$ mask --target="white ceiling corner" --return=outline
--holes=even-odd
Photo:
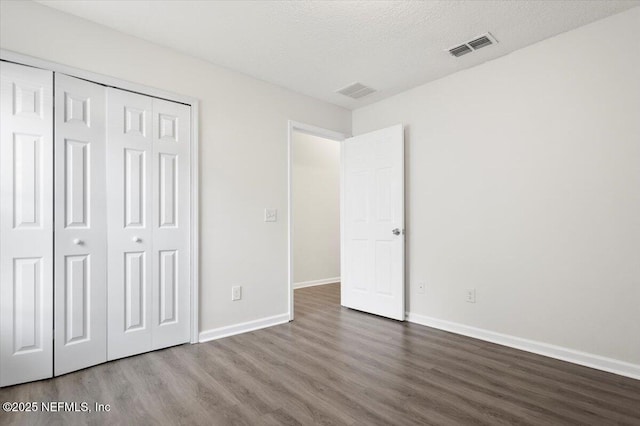
[[[366,105],[410,88],[501,56],[544,39],[639,5],[638,0],[482,1],[252,1],[52,0],[39,0],[40,3],[138,37],[325,101],[351,109]],[[451,57],[445,50],[489,31],[500,43],[458,58]],[[357,101],[334,92],[357,81],[376,89],[375,93]]]

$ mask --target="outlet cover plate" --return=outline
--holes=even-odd
[[[419,294],[424,294],[425,292],[425,286],[426,286],[424,282],[420,282],[418,283],[417,292]]]
[[[234,301],[241,300],[242,296],[242,287],[240,286],[233,286],[232,289],[232,301]]]
[[[277,222],[277,209],[271,208],[265,208],[264,213],[264,221],[267,222]]]
[[[471,289],[466,289],[466,301],[469,303],[476,303],[476,289],[474,288],[469,288]]]

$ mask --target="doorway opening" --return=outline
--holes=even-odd
[[[289,254],[289,308],[290,320],[294,320],[294,311],[295,289],[311,294],[321,289],[313,287],[328,285],[325,292],[333,295],[330,299],[336,299],[339,306],[341,257],[340,175],[341,171],[341,142],[346,138],[344,134],[296,122],[289,122],[289,141],[288,145],[289,163],[289,198],[288,202]]]

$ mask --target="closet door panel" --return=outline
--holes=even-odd
[[[185,343],[190,340],[190,224],[190,107],[185,105],[154,98],[153,103],[153,252],[153,339],[153,349]]]
[[[55,103],[55,238],[54,253],[55,275],[55,356],[54,374],[59,375],[104,362],[107,358],[107,303],[106,235],[106,145],[106,87],[57,73],[55,79],[56,98]]]
[[[53,173],[53,72],[1,61],[0,66],[0,188],[1,193],[0,214],[0,387],[50,377],[53,371],[53,197],[52,177]]]
[[[151,177],[153,148],[153,134],[152,130],[153,104],[152,98],[116,89],[108,88],[107,93],[108,124],[107,129],[107,164],[108,264],[108,343],[107,356],[110,360],[148,351],[152,349],[152,229],[152,181]]]

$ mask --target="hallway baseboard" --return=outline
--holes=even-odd
[[[341,281],[341,277],[332,277],[334,278],[329,278],[317,280],[298,282],[299,283],[294,283],[293,288],[295,289],[316,286],[330,284],[337,283]]]

